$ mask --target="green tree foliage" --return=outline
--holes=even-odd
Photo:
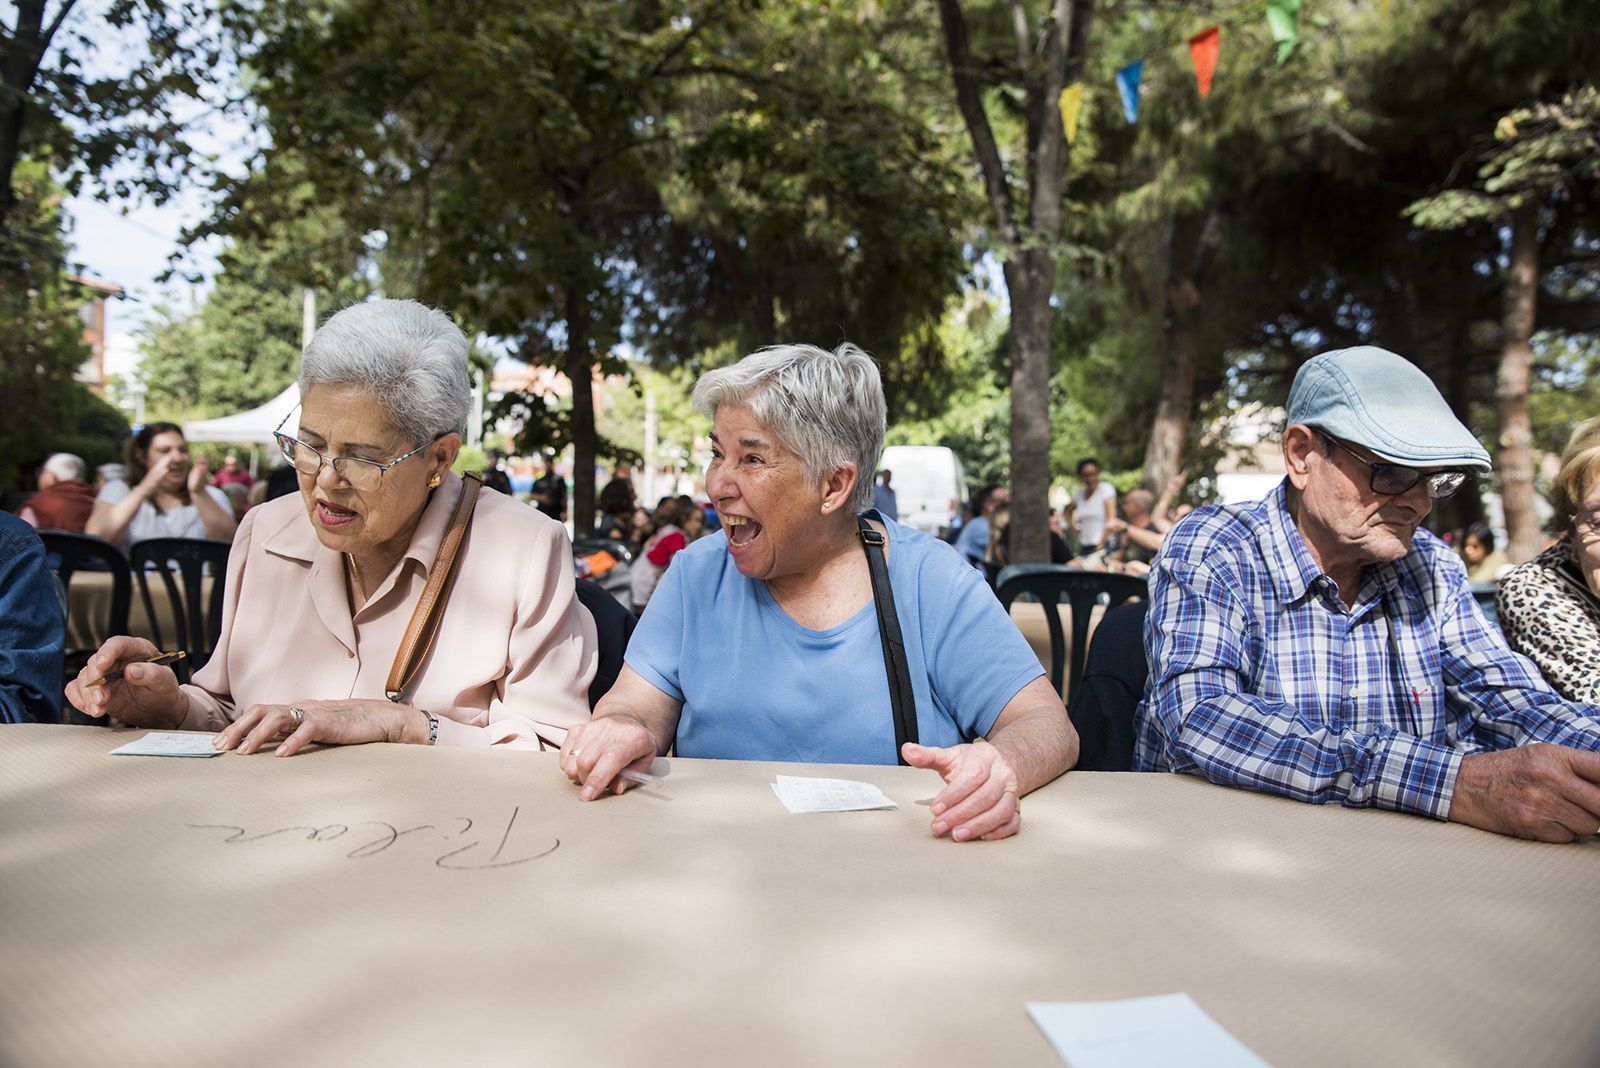
[[[462,5],[417,0],[399,18],[391,4],[266,0],[228,16],[274,146],[293,146],[298,171],[277,162],[289,148],[271,148],[249,182],[230,188],[217,227],[226,231],[293,213],[281,190],[307,180],[357,233],[373,235],[385,290],[444,306],[527,362],[559,367],[572,385],[572,404],[565,411],[545,398],[508,397],[497,414],[525,418],[524,447],[571,438],[575,454],[574,515],[591,515],[593,461],[600,447],[593,424],[591,375],[622,370],[613,354],[624,339],[663,363],[691,361],[782,338],[861,341],[895,369],[906,353],[938,365],[925,340],[960,276],[958,182],[927,130],[904,114],[890,76],[872,69],[874,30],[851,22],[852,4],[815,2],[778,6],[708,3],[683,10],[638,0],[530,4],[485,0]],[[892,388],[924,380],[890,373]]]
[[[332,286],[317,293],[322,316],[365,297],[371,287],[353,266],[341,271],[309,256],[308,250],[327,249],[320,235],[338,232],[340,221],[325,212],[229,245],[219,257],[220,270],[201,307],[190,310],[158,306],[156,318],[140,330],[141,367],[152,418],[179,420],[222,415],[259,405],[280,393],[297,376],[303,331],[303,278],[322,278]]]
[[[12,210],[0,233],[0,487],[16,487],[25,481],[32,467],[52,451],[74,451],[92,462],[107,462],[127,428],[106,405],[73,377],[90,356],[80,316],[87,295],[70,278],[66,268],[60,209],[61,190],[41,161],[23,160],[14,169]]]
[[[868,5],[832,0],[797,0],[758,8],[722,27],[720,38],[699,40],[684,59],[682,85],[666,122],[682,143],[662,196],[673,225],[662,229],[650,263],[650,305],[640,313],[636,341],[659,361],[717,362],[778,341],[809,342],[829,347],[848,339],[880,358],[892,416],[939,407],[944,357],[933,335],[946,301],[956,294],[966,269],[961,250],[962,228],[977,205],[957,164],[953,144],[929,124],[907,70],[925,66],[932,57],[917,5],[903,2]]]
[[[201,95],[220,59],[217,43],[206,38],[205,5],[187,0],[117,0],[79,7],[77,0],[20,0],[10,6],[10,20],[0,23],[0,227],[5,225],[14,202],[13,172],[24,155],[51,161],[69,191],[75,192],[86,179],[101,177],[119,159],[135,164],[110,180],[110,191],[124,197],[138,191],[160,202],[197,161],[173,112],[181,102]],[[134,57],[130,67],[120,65],[130,56]]]
[[[938,414],[892,424],[885,439],[887,445],[943,445],[952,449],[960,460],[970,488],[990,483],[1009,485],[1012,460],[1009,443],[1009,399],[1005,386],[1005,337],[1007,322],[993,299],[974,291],[952,306],[938,330],[937,341],[947,360],[948,375],[940,381],[949,404]]]

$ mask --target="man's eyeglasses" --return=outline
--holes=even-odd
[[[287,415],[274,434],[282,453],[298,472],[316,478],[325,462],[332,467],[336,477],[345,482],[359,492],[372,492],[379,488],[384,473],[391,467],[425,450],[428,446],[422,446],[387,462],[378,462],[356,457],[329,457],[322,454],[310,445],[282,432],[281,427],[289,420]]]
[[[1324,434],[1324,438],[1367,466],[1370,472],[1369,486],[1373,493],[1388,496],[1398,495],[1409,491],[1420,482],[1426,482],[1428,493],[1431,499],[1445,499],[1455,494],[1466,481],[1466,473],[1459,471],[1447,471],[1425,472],[1411,467],[1366,459],[1338,439]]]

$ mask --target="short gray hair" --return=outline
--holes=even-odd
[[[463,332],[442,312],[410,300],[382,299],[349,306],[329,318],[316,332],[303,353],[299,381],[302,397],[311,383],[352,385],[371,392],[403,437],[418,448],[446,434],[464,432],[471,404],[468,344]]]
[[[810,345],[796,344],[772,346],[758,350],[733,365],[703,374],[693,390],[693,403],[703,413],[712,419],[723,404],[748,405],[757,419],[772,429],[781,444],[801,459],[808,477],[817,481],[848,462],[854,464],[858,476],[849,504],[856,513],[870,507],[872,478],[881,450],[886,428],[886,408],[879,369],[871,357],[854,345],[846,342],[832,352]]]
[[[88,472],[87,464],[82,458],[74,454],[62,452],[50,455],[41,466],[41,470],[63,481],[69,480],[86,481]]]

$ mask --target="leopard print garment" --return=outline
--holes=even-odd
[[[1566,537],[1534,559],[1513,569],[1499,581],[1495,604],[1510,647],[1533,661],[1556,691],[1569,700],[1600,705],[1600,601],[1591,591],[1573,557],[1570,541]]]

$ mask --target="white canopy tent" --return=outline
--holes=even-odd
[[[263,445],[272,444],[274,431],[299,403],[298,383],[291,383],[283,392],[259,407],[227,416],[187,422],[183,429],[185,437],[190,441],[218,442]]]

